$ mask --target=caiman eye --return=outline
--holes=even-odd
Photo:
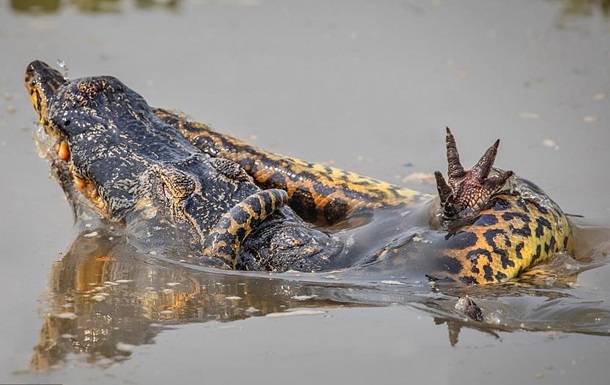
[[[178,199],[184,199],[190,195],[195,191],[196,185],[192,178],[187,174],[180,171],[172,167],[168,167],[162,168],[158,166],[153,167],[160,177],[163,184],[163,191],[166,198],[171,199],[171,198]]]

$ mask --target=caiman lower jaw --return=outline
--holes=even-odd
[[[36,136],[36,142],[40,156],[46,158],[51,164],[51,168],[52,172],[60,184],[68,200],[72,206],[75,216],[78,210],[77,206],[84,204],[104,218],[108,218],[108,212],[106,203],[101,197],[97,188],[93,182],[78,175],[75,171],[73,165],[70,160],[70,151],[68,143],[57,133],[54,134],[50,133],[48,128],[43,126]]]
[[[79,176],[74,172],[72,172],[73,177],[74,181],[76,187],[98,211],[103,218],[109,218],[108,210],[107,206],[105,202],[100,195],[97,188],[94,183],[90,180],[83,178]]]

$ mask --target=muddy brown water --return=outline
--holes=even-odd
[[[4,177],[0,194],[2,316],[0,322],[0,383],[128,384],[181,382],[352,383],[429,381],[433,383],[499,383],[606,384],[610,369],[610,268],[605,257],[610,245],[610,181],[610,22],[607,1],[424,2],[296,1],[73,1],[13,0],[0,3],[0,172]],[[502,141],[497,164],[535,181],[568,213],[580,215],[581,252],[589,251],[593,261],[561,259],[556,263],[559,272],[584,271],[570,279],[537,289],[514,285],[469,289],[487,314],[485,324],[468,321],[454,310],[456,292],[431,292],[429,285],[396,277],[366,277],[222,274],[184,268],[135,253],[108,229],[82,226],[72,230],[72,214],[45,161],[38,157],[33,141],[34,117],[22,84],[24,67],[34,58],[53,63],[60,58],[67,63],[69,77],[112,74],[143,94],[152,105],[176,108],[263,148],[341,167],[430,193],[435,187],[408,176],[444,168],[443,131],[448,124],[458,138],[464,163],[471,164],[498,136]]]

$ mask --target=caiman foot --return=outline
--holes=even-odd
[[[448,183],[439,171],[435,172],[437,187],[441,202],[443,219],[450,220],[467,216],[481,209],[488,201],[491,195],[502,187],[513,172],[495,169],[492,167],[496,157],[499,144],[499,139],[490,147],[472,169],[466,171],[460,161],[455,139],[447,126],[446,131],[446,141],[448,165]]]

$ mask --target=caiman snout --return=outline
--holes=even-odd
[[[27,66],[25,74],[25,86],[30,96],[31,102],[39,116],[39,120],[43,123],[42,121],[47,114],[47,102],[60,86],[67,81],[60,72],[52,68],[44,62],[36,60],[32,62]]]

